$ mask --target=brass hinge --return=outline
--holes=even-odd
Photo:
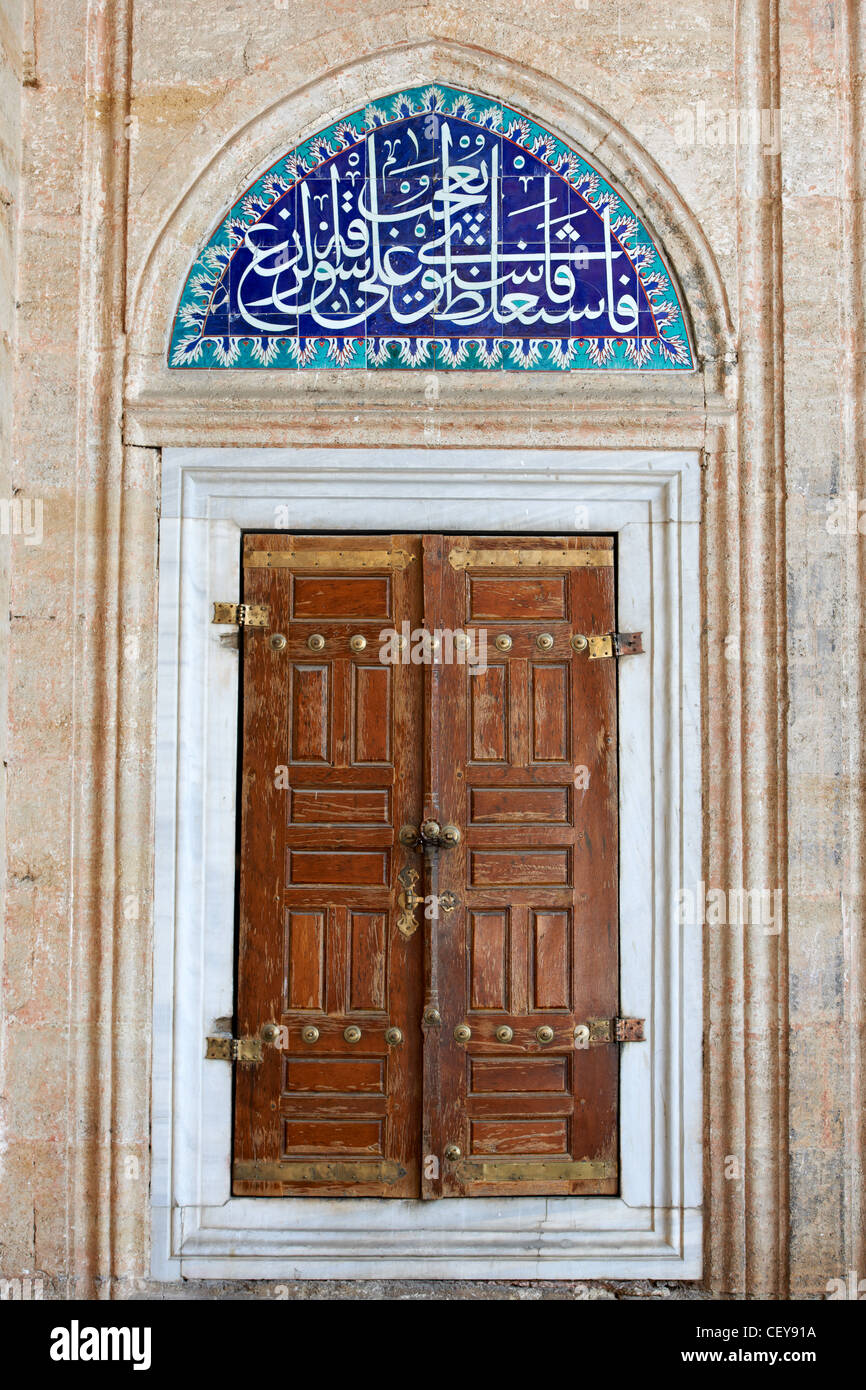
[[[548,568],[609,567],[613,565],[613,550],[587,548],[568,550],[516,548],[499,550],[454,548],[449,553],[449,563],[454,570],[477,568]]]
[[[270,625],[270,612],[269,605],[263,604],[251,604],[215,602],[212,623],[217,624],[266,628]]]
[[[617,1017],[613,1019],[605,1018],[597,1018],[589,1019],[586,1025],[579,1025],[575,1030],[576,1041],[579,1031],[588,1030],[583,1035],[584,1044],[645,1041],[644,1020],[639,1018],[627,1018]]]
[[[263,1041],[256,1037],[236,1038],[221,1036],[208,1036],[206,1040],[206,1058],[245,1063],[257,1063],[263,1061]]]
[[[407,568],[415,559],[414,555],[401,548],[376,550],[295,550],[249,551],[244,555],[243,564],[245,568],[283,568],[302,571],[311,570],[338,570],[392,569],[401,571]]]
[[[616,632],[599,636],[589,636],[587,640],[589,659],[617,657],[643,653],[642,638],[642,633],[623,633]]]

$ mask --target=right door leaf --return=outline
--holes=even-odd
[[[616,661],[590,659],[583,637],[611,632],[615,626],[613,542],[610,537],[511,538],[445,537],[438,568],[425,553],[425,619],[451,655],[438,670],[438,718],[429,727],[433,797],[443,817],[464,829],[460,845],[440,858],[438,893],[453,892],[460,907],[438,919],[439,991],[441,1016],[438,1135],[442,1145],[441,1195],[612,1194],[618,1190],[617,1157],[618,1049],[595,1027],[587,1043],[587,1022],[615,1017],[618,1005],[618,843]]]

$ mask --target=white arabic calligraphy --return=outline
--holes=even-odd
[[[557,326],[607,317],[612,333],[626,335],[638,330],[637,274],[628,262],[618,281],[635,289],[614,297],[614,268],[624,251],[613,243],[608,206],[602,210],[603,246],[595,251],[577,243],[573,224],[587,209],[571,212],[563,246],[554,245],[556,204],[549,173],[519,181],[544,188],[539,201],[518,208],[521,213],[538,210],[538,240],[507,245],[500,233],[503,208],[499,145],[478,135],[475,151],[452,162],[452,133],[443,121],[438,157],[425,157],[411,128],[407,130],[416,158],[400,166],[396,140],[369,135],[366,175],[353,168],[342,177],[334,162],[328,178],[298,183],[295,219],[284,236],[275,219],[260,221],[246,232],[244,244],[252,257],[239,277],[236,290],[238,312],[249,326],[270,333],[297,327],[300,317],[307,315],[318,328],[340,333],[357,329],[382,310],[396,325],[410,328],[426,318],[458,330],[485,323]],[[594,307],[574,303],[581,271],[594,261],[604,262],[605,290]],[[466,237],[467,212],[485,224],[485,236]],[[380,186],[389,190],[387,211],[380,208]],[[340,212],[353,213],[341,231]]]

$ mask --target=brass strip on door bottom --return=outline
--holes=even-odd
[[[616,1165],[605,1161],[573,1160],[514,1160],[477,1158],[461,1160],[456,1166],[458,1176],[463,1180],[497,1183],[513,1181],[517,1182],[548,1181],[605,1180],[616,1176]]]
[[[305,1182],[378,1183],[392,1185],[406,1175],[406,1170],[396,1161],[341,1160],[337,1161],[304,1161],[284,1160],[274,1161],[238,1160],[233,1163],[233,1178],[238,1181],[260,1181],[301,1183]]]

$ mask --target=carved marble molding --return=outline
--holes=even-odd
[[[451,1278],[699,1278],[701,1273],[701,929],[678,919],[679,892],[691,892],[701,873],[700,626],[698,583],[701,471],[698,453],[539,450],[215,449],[165,449],[161,516],[152,1146],[153,1270],[154,1278],[430,1278],[447,1269]],[[233,1197],[231,1189],[231,1069],[204,1057],[201,1039],[232,1011],[236,967],[234,910],[238,728],[238,654],[207,621],[217,594],[237,592],[242,532],[270,528],[286,509],[293,529],[341,533],[375,530],[384,514],[401,533],[471,527],[532,534],[581,529],[617,536],[617,622],[643,634],[650,660],[620,663],[618,677],[621,971],[621,1009],[648,1020],[649,1046],[624,1048],[620,1061],[620,1192],[615,1198],[454,1198],[438,1202]]]

